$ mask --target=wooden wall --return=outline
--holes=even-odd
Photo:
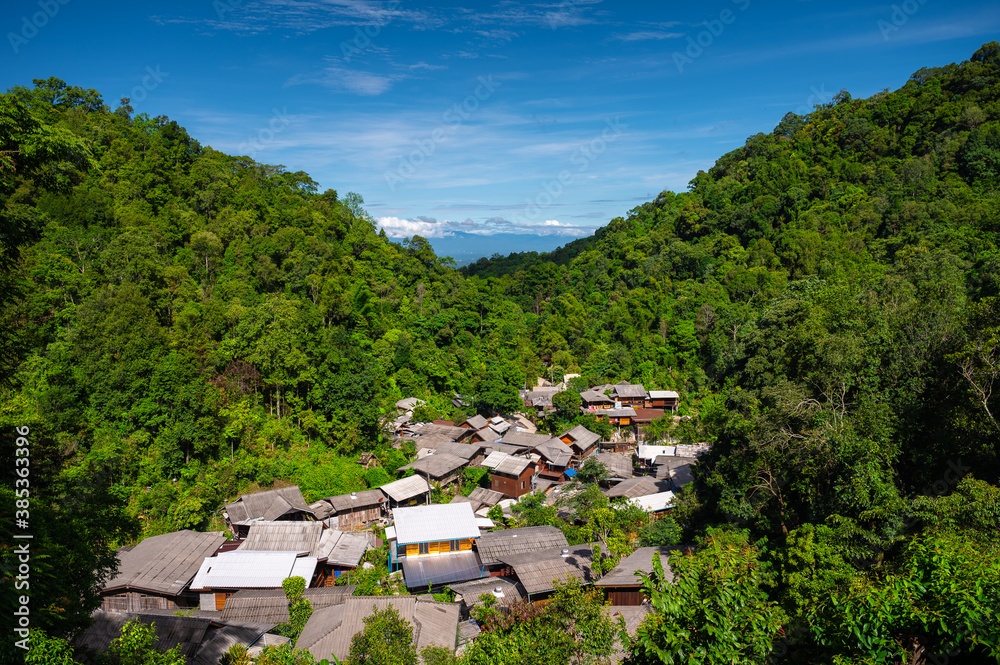
[[[129,591],[124,593],[103,596],[100,609],[107,611],[114,611],[137,612],[153,609],[166,609],[175,610],[190,606],[190,604],[184,604],[184,598],[170,597],[141,592]]]
[[[428,544],[428,555],[433,554],[442,554],[451,552],[450,541],[433,542]],[[406,544],[406,556],[421,556],[418,544]],[[459,543],[459,551],[467,551],[472,549],[472,539],[461,539]]]

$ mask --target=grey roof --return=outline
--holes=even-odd
[[[413,596],[391,596],[385,597],[359,596],[349,598],[344,605],[327,608],[313,614],[296,643],[296,647],[308,649],[317,659],[329,658],[331,654],[343,661],[349,653],[352,636],[364,630],[364,619],[377,610],[383,610],[391,606],[413,627],[415,643],[418,651],[428,646],[440,646],[454,651],[459,619],[459,608],[458,604],[419,601]]]
[[[610,417],[634,417],[637,415],[633,407],[622,407],[620,408],[611,408],[602,410],[599,415]]]
[[[313,514],[306,503],[297,485],[289,487],[278,488],[256,493],[243,495],[225,507],[231,523],[235,523],[255,519],[274,520],[289,513],[302,512],[309,514]]]
[[[457,596],[461,596],[463,603],[470,609],[481,604],[480,595],[485,594],[493,595],[497,600],[497,604],[501,607],[507,607],[525,598],[524,597],[516,582],[503,577],[486,577],[480,579],[448,585]],[[499,587],[499,596],[495,591]]]
[[[527,458],[508,455],[505,453],[492,453],[491,456],[496,455],[502,455],[503,457],[495,458],[495,462],[491,468],[496,472],[516,476],[520,476],[527,468],[533,464],[532,460]],[[484,460],[483,466],[487,466]]]
[[[565,432],[557,438],[562,439],[568,437],[572,439],[574,445],[580,449],[585,451],[600,441],[600,435],[589,430],[581,425],[577,426]]]
[[[324,535],[324,540],[321,544],[320,554],[325,557],[328,563],[343,566],[350,566],[357,567],[360,563],[362,558],[371,545],[369,539],[365,536],[333,530],[328,530]]]
[[[426,423],[411,430],[419,447],[419,437],[430,435],[439,435],[447,437],[453,440],[459,440],[471,435],[473,433],[471,429],[448,425],[441,425],[434,423]]]
[[[324,520],[335,514],[332,505],[327,501],[322,499],[308,505],[310,509],[318,520]]]
[[[331,504],[334,514],[343,514],[374,507],[385,501],[385,495],[378,489],[371,489],[327,497],[323,500]]]
[[[623,478],[627,479],[633,477],[633,466],[631,456],[620,453],[608,452],[610,453],[600,453],[594,454],[591,458],[603,464],[607,470],[611,478]]]
[[[702,442],[704,443],[686,444],[677,444],[675,452],[677,456],[696,457],[707,452],[712,448],[711,444]]]
[[[397,541],[400,545],[415,543],[432,542],[479,537],[480,533],[474,512],[468,503],[456,503],[454,504],[435,504],[423,506],[395,508],[392,512]]]
[[[626,480],[605,491],[604,494],[609,498],[620,497],[633,498],[650,495],[665,491],[669,489],[669,485],[649,476],[642,476]]]
[[[248,535],[239,547],[239,551],[283,551],[311,553],[316,549],[319,544],[325,528],[322,522],[262,522],[253,523],[249,528]]]
[[[541,444],[535,446],[532,450],[538,453],[552,465],[557,466],[566,466],[570,463],[573,452],[571,448],[557,438],[552,438]]]
[[[407,501],[430,491],[430,487],[427,481],[424,477],[417,475],[413,475],[384,485],[379,488],[385,495],[397,503]]]
[[[524,446],[530,448],[551,439],[550,435],[537,433],[510,431],[508,430],[500,440],[502,443],[520,446]]]
[[[408,556],[402,559],[403,574],[406,586],[412,589],[426,589],[429,585],[434,586],[480,578],[484,576],[484,571],[475,552],[467,550],[431,556]]]
[[[193,660],[194,665],[217,665],[222,656],[233,646],[237,644],[249,645],[251,644],[260,645],[262,636],[275,626],[269,623],[254,623],[256,624],[226,625],[211,632],[211,636],[199,648]],[[268,641],[273,644],[290,641],[287,637],[272,635],[277,641]]]
[[[654,552],[659,553],[667,582],[673,579],[673,574],[668,561],[668,556],[673,550],[668,547],[644,547],[637,550],[620,561],[616,567],[595,583],[595,586],[602,587],[641,586],[641,581],[635,573],[639,571],[649,574],[653,569],[652,561]]]
[[[595,576],[592,570],[593,553],[590,546],[575,546],[573,547],[557,547],[501,557],[501,561],[513,568],[521,585],[528,594],[541,593],[554,590],[554,581],[566,582],[567,575],[587,583],[593,582]],[[568,556],[562,557],[563,549],[568,550]]]
[[[275,625],[289,621],[287,597],[282,589],[244,589],[227,598],[224,608],[221,612],[221,619],[225,620],[267,622],[271,622]],[[305,589],[303,597],[310,601],[314,611],[337,604],[341,604],[356,590],[356,585]]]
[[[170,595],[178,595],[183,592],[197,572],[204,558],[215,553],[227,538],[220,532],[201,533],[187,530],[149,537],[130,549],[121,548],[117,554],[120,562],[118,575],[106,583],[103,592],[109,592],[124,589],[155,592]]]
[[[493,565],[501,562],[504,557],[528,553],[544,549],[567,547],[568,543],[564,534],[561,530],[553,526],[544,526],[522,527],[488,532],[479,537],[475,542],[476,548],[483,565]]]
[[[468,465],[468,460],[449,453],[444,453],[438,452],[403,466],[398,469],[400,471],[407,469],[413,469],[418,473],[436,479],[443,478]]]
[[[459,494],[453,497],[448,503],[467,503],[471,505],[473,511],[477,511],[484,505],[480,502],[465,496]]]
[[[414,397],[409,397],[398,400],[395,404],[397,408],[409,411],[413,410],[416,406],[427,403],[425,401]]]
[[[492,507],[505,498],[502,493],[485,488],[477,487],[469,494],[469,498],[474,501],[477,501],[484,505]]]
[[[641,384],[629,384],[623,385],[619,384],[612,388],[613,393],[619,397],[627,397],[631,398],[640,397],[645,397],[647,393],[645,387]]]
[[[204,560],[191,585],[191,590],[212,589],[268,588],[280,588],[283,580],[289,577],[298,576],[303,577],[308,585],[312,578],[318,562],[315,557],[297,557],[296,552],[280,552],[244,551],[237,549]]]
[[[605,402],[613,404],[614,400],[613,400],[602,392],[599,392],[595,390],[589,390],[581,393],[581,400],[588,402]]]
[[[488,426],[489,422],[486,418],[482,416],[477,414],[467,419],[465,422],[469,424],[472,428],[476,430],[480,430]]]
[[[201,645],[211,624],[211,620],[202,618],[110,612],[98,610],[91,615],[93,622],[76,640],[75,644],[86,649],[107,653],[112,641],[120,636],[122,627],[131,620],[136,619],[146,624],[154,623],[157,640],[156,645],[162,652],[179,645],[184,656],[188,658],[192,658]]]

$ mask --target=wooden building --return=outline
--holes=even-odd
[[[326,521],[336,517],[336,528],[343,530],[352,530],[356,528],[363,528],[387,516],[387,500],[383,492],[378,489],[368,490],[327,497],[316,504],[311,504],[314,508],[317,504],[324,503],[329,507],[321,512],[317,509],[317,516]]]
[[[634,408],[624,406],[622,407],[617,407],[600,411],[595,414],[599,421],[606,419],[613,425],[618,426],[631,426],[636,415]]]
[[[445,452],[428,455],[396,470],[401,471],[413,469],[416,475],[422,476],[430,482],[438,483],[442,488],[461,480],[463,469],[470,465],[468,460],[450,453]]]
[[[378,488],[386,497],[389,502],[389,508],[396,506],[409,506],[427,502],[430,494],[430,485],[424,477],[417,475],[412,475],[382,486]]]
[[[556,581],[565,582],[568,577],[575,578],[585,585],[593,583],[597,575],[593,568],[593,551],[589,545],[551,548],[504,556],[500,559],[506,568],[521,585],[531,602],[537,603],[545,601],[552,594]]]
[[[515,457],[502,452],[493,452],[483,462],[483,466],[490,469],[491,489],[508,497],[516,499],[533,490],[531,481],[536,469],[536,464],[532,460],[521,457]]]
[[[623,381],[612,387],[612,396],[615,401],[620,403],[621,407],[644,407],[647,395],[646,390],[642,384],[629,384]]]
[[[548,479],[559,482],[565,479],[566,470],[570,468],[573,457],[573,452],[571,448],[558,438],[553,438],[534,447],[531,452],[539,458],[537,471],[540,478]]]
[[[284,579],[297,576],[305,579],[307,588],[316,586],[318,561],[317,557],[301,556],[295,551],[244,551],[238,550],[221,553],[214,557],[205,558],[191,584],[191,590],[200,594],[200,606],[202,610],[215,611],[224,609],[227,599],[241,589],[280,589]]]
[[[673,574],[667,559],[673,549],[666,547],[645,547],[638,549],[630,555],[621,560],[616,567],[595,583],[595,587],[601,590],[613,606],[639,606],[646,599],[640,579],[635,573],[639,571],[649,575],[653,569],[653,554],[658,552],[667,581],[673,580]]]
[[[224,517],[237,539],[244,537],[251,523],[258,520],[271,521],[302,521],[315,520],[316,516],[306,503],[297,485],[239,496],[234,502],[225,506]]]
[[[137,612],[156,609],[180,609],[198,606],[199,596],[188,589],[204,558],[214,554],[227,541],[222,532],[199,533],[192,531],[180,531],[147,538],[135,546],[118,549],[119,573],[107,582],[101,592],[101,609],[109,611]]]
[[[594,390],[589,390],[581,393],[581,408],[586,411],[595,411],[614,407],[614,401],[608,396],[601,392]]]
[[[481,535],[471,504],[463,502],[392,509],[393,524],[386,529],[386,536],[389,541],[390,559],[388,564],[393,571],[402,566],[405,583],[408,588],[423,588],[482,577],[481,567],[472,549],[473,540]]]
[[[599,450],[598,444],[601,438],[599,434],[592,432],[581,425],[579,425],[559,435],[558,439],[569,447],[572,452],[572,464],[578,468],[585,458]]]
[[[474,543],[482,564],[492,576],[500,576],[507,572],[512,573],[502,561],[506,557],[555,548],[569,547],[564,533],[555,526],[545,525],[544,526],[520,527],[489,532],[481,535]]]
[[[649,408],[655,408],[668,410],[675,412],[679,404],[679,394],[674,391],[665,390],[663,391],[649,391],[644,407]]]

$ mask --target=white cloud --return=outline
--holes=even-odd
[[[467,217],[464,221],[448,220],[440,220],[430,217],[420,216],[410,219],[393,216],[375,218],[377,224],[390,238],[402,238],[419,235],[425,238],[438,238],[451,237],[459,233],[481,236],[504,234],[544,236],[580,237],[592,234],[596,227],[573,225],[550,219],[539,223],[520,221],[510,221],[503,217],[493,217],[477,221]]]

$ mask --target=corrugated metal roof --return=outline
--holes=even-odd
[[[287,597],[282,589],[244,589],[227,598],[225,606],[221,613],[221,620],[271,622],[275,625],[287,622],[289,618]],[[335,605],[344,603],[345,599],[353,594],[356,585],[317,588],[305,590],[303,597],[310,601],[314,611]]]
[[[243,495],[232,503],[226,506],[226,511],[229,516],[229,520],[234,523],[259,518],[274,520],[288,513],[297,512],[312,513],[297,486],[278,488],[256,493]]]
[[[547,592],[553,590],[555,581],[565,582],[569,576],[590,584],[594,579],[592,568],[593,553],[589,545],[564,548],[553,548],[503,557],[502,561],[513,568],[520,583],[527,593],[531,594]],[[569,549],[568,556],[562,557],[562,549]]]
[[[504,458],[494,467],[494,471],[515,476],[519,476],[526,469],[533,464],[532,460],[526,458],[510,456],[509,455]]]
[[[620,418],[621,417],[635,417],[636,415],[635,409],[631,407],[622,407],[620,408],[613,408],[602,410],[599,415],[603,416]]]
[[[642,476],[625,480],[604,492],[608,498],[621,497],[631,498],[649,495],[664,491],[668,489],[668,485],[649,476]]]
[[[469,418],[465,421],[469,426],[476,430],[480,430],[485,427],[487,427],[489,421],[484,417],[478,414]]]
[[[648,394],[651,399],[678,399],[679,395],[677,392],[669,390],[660,390],[654,391],[650,390]]]
[[[665,576],[668,581],[673,579],[673,574],[668,562],[668,557],[673,550],[668,547],[644,547],[637,550],[620,561],[616,567],[594,584],[599,587],[638,586],[642,583],[635,573],[639,571],[649,574],[653,569],[652,561],[654,553],[659,553]]]
[[[384,485],[379,488],[385,495],[397,503],[407,501],[430,491],[430,487],[426,479],[418,475],[414,475]]]
[[[549,435],[536,433],[513,431],[508,430],[501,439],[501,443],[530,447],[537,445],[551,438]]]
[[[478,579],[484,576],[483,569],[475,552],[471,551],[461,551],[437,555],[409,556],[402,559],[403,573],[406,586],[411,589],[425,589],[430,585],[434,586],[442,584]]]
[[[495,505],[504,498],[503,494],[499,492],[485,488],[478,487],[470,491],[469,498],[482,504],[491,507]]]
[[[436,452],[435,454],[429,455],[412,463],[402,466],[397,470],[414,469],[418,474],[428,475],[434,479],[442,478],[468,465],[468,460],[446,452]]]
[[[345,598],[345,603],[327,607],[313,612],[303,629],[296,643],[296,648],[308,650],[317,660],[330,659],[333,649],[334,633],[342,624],[347,607]]]
[[[498,451],[494,451],[487,456],[481,464],[481,466],[488,468],[495,468],[495,466],[508,457],[507,453]]]
[[[221,532],[202,533],[191,531],[181,531],[148,538],[131,548],[118,550],[119,574],[105,585],[104,592],[131,589],[174,595],[182,593],[197,572],[204,558],[213,554],[227,540]]]
[[[385,501],[385,495],[378,489],[372,489],[327,497],[324,500],[331,504],[335,514],[351,513],[357,510],[361,510],[377,506]]]
[[[534,447],[533,450],[536,451],[551,464],[555,466],[567,466],[572,458],[573,452],[570,447],[557,438],[553,438],[545,442]]]
[[[327,555],[327,559],[328,563],[344,566],[358,566],[363,556],[370,546],[370,542],[368,538],[348,533],[343,533],[337,541],[335,546]]]
[[[664,455],[673,456],[676,450],[675,446],[640,445],[639,445],[637,448],[636,455],[639,459],[650,461],[654,460],[658,457]]]
[[[493,565],[499,563],[503,557],[522,554],[559,547],[567,547],[568,543],[564,534],[561,530],[553,526],[547,526],[522,527],[495,531],[483,534],[474,542],[483,565]]]
[[[610,477],[627,479],[633,477],[633,466],[631,456],[620,453],[609,452],[593,454],[592,458],[604,465],[608,472]]]
[[[631,398],[640,397],[645,397],[647,393],[645,387],[641,384],[628,384],[624,385],[617,385],[612,389],[613,393],[619,397],[627,397]]]
[[[251,525],[247,536],[238,549],[244,551],[285,551],[311,553],[318,546],[324,531],[324,526],[322,522],[261,522]]]
[[[311,580],[317,564],[316,557],[297,557],[296,552],[269,552],[236,550],[205,559],[191,584],[191,590],[212,589],[266,588],[280,588],[283,580],[289,577],[300,576],[306,580],[307,586]]]
[[[667,491],[654,494],[631,498],[630,501],[648,512],[658,512],[669,508],[673,503],[675,496],[672,491]]]
[[[480,535],[474,512],[469,503],[456,503],[454,504],[436,504],[424,506],[396,508],[392,511],[397,540],[399,544],[446,541],[455,539],[476,538]]]
[[[448,585],[450,589],[456,594],[456,602],[461,596],[461,600],[469,609],[482,604],[480,596],[487,593],[497,599],[497,604],[502,607],[507,607],[525,598],[515,581],[502,577],[487,577],[481,579]],[[495,590],[499,587],[500,591],[498,596]]]
[[[89,650],[106,653],[112,641],[120,636],[122,627],[130,621],[136,619],[146,624],[154,624],[157,648],[164,651],[180,645],[183,656],[192,658],[200,647],[211,624],[211,620],[202,618],[128,613],[107,612],[98,610],[91,615],[92,624],[75,640],[74,644]]]
[[[217,665],[222,656],[233,646],[237,644],[248,645],[257,642],[259,645],[259,638],[275,626],[269,623],[253,625],[226,625],[212,632],[211,637],[204,642],[198,650],[193,661],[194,665]]]
[[[567,437],[572,439],[574,445],[584,451],[590,448],[601,439],[600,435],[589,430],[580,424],[556,437],[560,439]]]

